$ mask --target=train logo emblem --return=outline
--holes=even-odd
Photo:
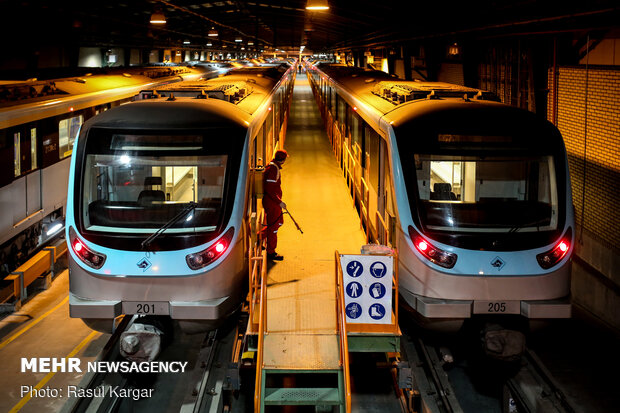
[[[363,268],[362,264],[358,261],[352,261],[347,265],[346,270],[349,276],[354,277],[358,277],[362,274],[363,270]]]
[[[386,266],[383,262],[377,261],[371,265],[370,270],[371,275],[376,278],[382,278],[387,272],[387,268]]]
[[[384,317],[386,312],[385,313],[385,309],[382,304],[376,303],[369,307],[369,314],[372,319],[377,320],[378,320]]]
[[[505,263],[501,258],[497,257],[495,257],[491,263],[492,266],[498,269],[498,271],[502,269],[504,267]]]
[[[150,269],[151,265],[151,263],[146,257],[142,259],[136,264],[136,265],[143,270],[144,273],[149,267]]]
[[[362,313],[362,310],[360,305],[354,302],[347,304],[345,311],[347,315],[350,319],[356,319],[360,317]]]
[[[363,288],[361,284],[357,282],[354,281],[349,283],[346,287],[346,292],[348,296],[352,298],[356,298],[360,296],[363,292]]]

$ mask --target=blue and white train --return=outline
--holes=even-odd
[[[328,135],[349,183],[369,239],[396,247],[399,253],[399,293],[418,319],[429,327],[456,329],[467,319],[495,314],[500,321],[515,318],[526,321],[570,317],[570,260],[574,243],[574,218],[566,153],[561,134],[552,124],[530,112],[499,103],[488,92],[451,84],[399,80],[380,72],[321,63],[308,67],[308,74],[327,126]]]
[[[66,231],[70,246],[70,316],[82,319],[95,330],[110,331],[115,318],[123,314],[137,314],[169,317],[177,321],[185,331],[194,332],[212,328],[240,306],[247,288],[247,275],[250,217],[256,210],[256,197],[251,189],[251,172],[266,162],[274,152],[282,146],[295,73],[288,64],[269,67],[250,67],[231,70],[227,75],[208,80],[180,83],[141,92],[141,100],[105,112],[85,123],[75,143],[70,175],[67,208]]]

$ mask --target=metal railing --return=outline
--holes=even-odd
[[[264,335],[266,334],[267,314],[267,305],[266,266],[266,251],[262,249],[261,256],[263,265],[262,265],[260,273],[260,289],[259,298],[260,307],[259,312],[258,335],[258,342],[256,368],[254,407],[254,412],[260,412],[261,402],[262,379],[264,339]]]
[[[350,382],[349,359],[348,336],[345,317],[344,288],[341,281],[343,277],[341,276],[342,270],[340,263],[340,255],[336,249],[335,254],[335,268],[336,304],[336,308],[338,323],[338,331],[340,339],[340,358],[339,362],[343,369],[343,373],[345,404],[345,412],[348,413],[351,411],[351,387]]]

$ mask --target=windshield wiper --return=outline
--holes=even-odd
[[[540,225],[546,223],[551,219],[547,218],[543,218],[532,222],[524,223],[522,223],[511,228],[508,232],[511,233],[517,232],[520,229],[525,227],[529,227],[536,226],[537,230],[540,231]]]
[[[195,202],[189,202],[177,215],[172,218],[156,231],[147,238],[141,244],[142,249],[146,249],[149,245],[165,231],[196,208],[198,204]]]

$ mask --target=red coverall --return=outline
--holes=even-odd
[[[266,216],[267,226],[264,230],[267,237],[267,254],[274,254],[277,244],[277,233],[280,226],[283,225],[283,213],[280,204],[282,201],[281,178],[280,170],[281,168],[277,163],[272,161],[265,169],[263,173],[263,189],[264,193],[262,201]]]

